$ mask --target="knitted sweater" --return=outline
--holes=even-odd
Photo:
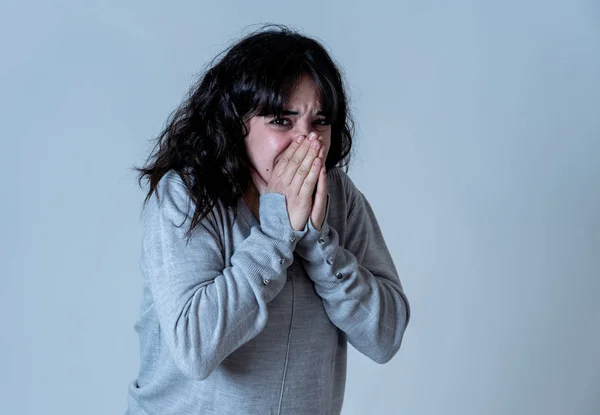
[[[184,235],[188,229],[194,207],[178,174],[171,170],[163,178],[142,212],[143,237],[140,260],[143,283],[140,316],[135,325],[140,344],[140,368],[137,378],[128,385],[128,414],[219,414],[291,414],[295,415],[340,414],[342,406],[346,379],[347,342],[377,363],[388,362],[399,350],[410,315],[410,307],[370,204],[342,169],[334,168],[327,173],[328,198],[325,222],[318,232],[309,220],[304,230],[296,231],[290,225],[284,194],[267,193],[260,196],[260,222],[241,198],[236,215],[219,203],[194,231],[189,242]]]

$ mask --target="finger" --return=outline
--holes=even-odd
[[[314,148],[319,145],[317,138],[318,137],[316,133],[311,133],[296,150],[292,156],[287,163],[283,172],[280,176],[283,182],[287,185],[291,184],[293,180],[295,175],[311,148]]]
[[[319,173],[321,169],[322,164],[322,160],[320,158],[316,158],[312,163],[310,171],[304,180],[300,188],[299,195],[302,199],[307,199],[311,198],[314,190],[316,186],[319,179]]]
[[[319,140],[314,140],[311,145],[310,149],[305,156],[301,164],[298,168],[294,176],[290,185],[295,191],[298,195],[304,181],[310,172],[314,162],[317,158],[321,150],[321,144]]]
[[[319,175],[316,192],[315,199],[315,204],[320,204],[324,207],[327,197],[327,184],[326,180],[327,178],[325,165],[323,165],[320,170]]]
[[[250,167],[250,171],[252,179],[252,180],[260,195],[261,195],[266,192],[268,183],[265,181],[253,167]]]
[[[274,167],[274,174],[278,177],[282,175],[295,152],[302,146],[307,137],[303,135],[299,136],[286,148]]]
[[[325,150],[325,146],[323,144],[321,140],[321,148],[319,153],[319,157],[324,160],[325,158],[325,153],[324,155]]]
[[[321,230],[322,225],[325,217],[327,200],[326,181],[326,173],[325,166],[322,166],[320,170],[313,207],[311,212],[310,219],[313,225],[317,230]]]

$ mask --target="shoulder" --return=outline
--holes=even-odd
[[[182,213],[186,213],[192,209],[192,199],[184,182],[177,171],[173,170],[168,170],[159,180],[151,195],[143,206],[142,213],[145,216],[152,216],[160,212],[178,216]]]
[[[175,170],[170,170],[161,178],[163,192],[167,197],[171,199],[170,204],[175,206],[179,210],[185,221],[190,227],[194,215],[199,213],[195,211],[204,211],[198,206],[205,206],[210,201],[200,199],[197,206],[196,201],[201,195],[193,195],[197,198],[192,197],[192,187],[195,183],[194,176],[190,173],[186,172],[180,173]],[[191,233],[208,231],[212,236],[222,241],[226,232],[226,228],[236,227],[237,209],[228,208],[221,200],[215,200],[210,209],[200,216]]]
[[[157,184],[156,191],[157,196],[162,197],[163,195],[167,195],[183,197],[187,199],[191,199],[189,196],[188,190],[185,183],[180,175],[176,170],[170,170],[163,175]]]
[[[348,174],[344,170],[342,167],[338,167],[336,166],[328,171],[327,176],[328,181],[331,181],[333,185],[342,188],[345,192],[350,194],[360,192],[355,184]]]
[[[217,242],[217,246],[221,246],[224,223],[222,219],[223,213],[219,211],[220,204],[214,207],[210,212],[199,219],[192,228],[193,219],[196,212],[196,206],[184,181],[177,171],[171,170],[162,176],[151,196],[142,208],[141,221],[143,232],[149,235],[157,235],[163,239],[168,237],[182,239],[190,237],[190,241],[199,240],[206,244],[208,240]]]
[[[357,202],[362,200],[364,196],[347,173],[340,167],[334,167],[327,172],[328,187],[328,191],[333,197],[338,198],[342,197],[347,205],[348,209],[352,209],[356,204]]]

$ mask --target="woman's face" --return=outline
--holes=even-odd
[[[292,141],[300,135],[307,135],[314,130],[320,137],[323,147],[323,161],[326,160],[330,146],[331,136],[331,129],[330,120],[320,113],[321,105],[319,98],[319,90],[311,77],[304,75],[301,79],[296,89],[292,92],[280,118],[272,116],[254,116],[247,122],[248,134],[246,138],[246,148],[249,159],[252,165],[265,181],[269,182],[272,173],[279,158]]]

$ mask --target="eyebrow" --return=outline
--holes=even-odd
[[[298,111],[286,110],[284,110],[280,113],[283,115],[297,115],[299,114]],[[318,111],[316,115],[319,115],[326,116],[325,112],[321,110],[319,111]]]

